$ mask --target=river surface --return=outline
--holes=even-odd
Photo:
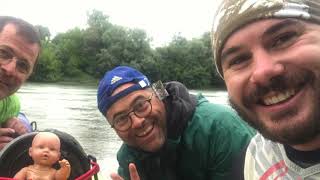
[[[96,86],[65,84],[53,84],[31,83],[26,83],[17,93],[20,98],[21,104],[21,111],[26,114],[26,115],[30,121],[36,121],[37,123],[38,130],[42,130],[52,128],[68,133],[74,137],[81,145],[84,149],[86,153],[96,157],[100,166],[102,175],[108,178],[111,172],[116,172],[118,165],[116,158],[116,153],[121,144],[121,140],[119,139],[114,131],[106,121],[97,108],[96,91]],[[211,102],[227,105],[227,95],[226,91],[221,90],[217,91],[201,91]],[[199,91],[191,90],[190,93],[197,93]]]

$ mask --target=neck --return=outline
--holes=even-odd
[[[316,136],[315,138],[308,142],[303,144],[293,145],[289,145],[293,148],[300,151],[311,151],[315,150],[320,149],[320,135]]]
[[[33,167],[35,169],[43,171],[41,170],[44,170],[46,171],[52,168],[49,166],[37,164],[34,164]]]

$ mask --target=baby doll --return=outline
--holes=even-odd
[[[50,132],[40,132],[33,138],[32,145],[29,149],[29,155],[33,160],[35,164],[22,168],[14,177],[15,179],[20,180],[66,180],[70,175],[71,169],[70,165],[68,161],[64,159],[59,162],[60,154],[60,141],[59,137],[55,134]],[[58,160],[61,168],[57,170],[52,167]]]

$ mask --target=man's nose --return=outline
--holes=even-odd
[[[8,75],[13,75],[16,71],[16,60],[15,62],[13,58],[12,60],[11,60],[7,63],[1,64],[1,70],[2,68],[4,72]]]
[[[270,82],[271,79],[282,74],[284,72],[285,68],[283,64],[279,61],[275,59],[272,55],[265,51],[260,51],[254,55],[254,62],[253,71],[251,75],[250,80],[252,83],[257,84],[263,86],[267,86]]]
[[[133,113],[129,115],[131,119],[132,123],[132,126],[130,126],[134,129],[137,128],[141,128],[139,127],[143,126],[145,119],[146,118],[141,118],[136,115],[136,114]]]

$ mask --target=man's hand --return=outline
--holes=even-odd
[[[14,129],[8,128],[0,128],[0,150],[3,149],[4,146],[8,143],[13,140],[13,137],[15,133]]]
[[[140,180],[140,178],[137,171],[136,166],[132,163],[129,164],[130,179],[133,180]],[[110,176],[112,180],[123,180],[123,178],[116,173],[112,173]]]
[[[1,126],[4,128],[0,128],[0,150],[3,149],[4,146],[18,136],[29,132],[29,130],[23,122],[19,119],[15,117],[9,119]]]
[[[25,124],[19,119],[15,117],[8,119],[3,125],[3,127],[14,129],[14,130],[16,134],[17,135],[21,135],[29,132],[28,128],[26,126],[26,124]]]

